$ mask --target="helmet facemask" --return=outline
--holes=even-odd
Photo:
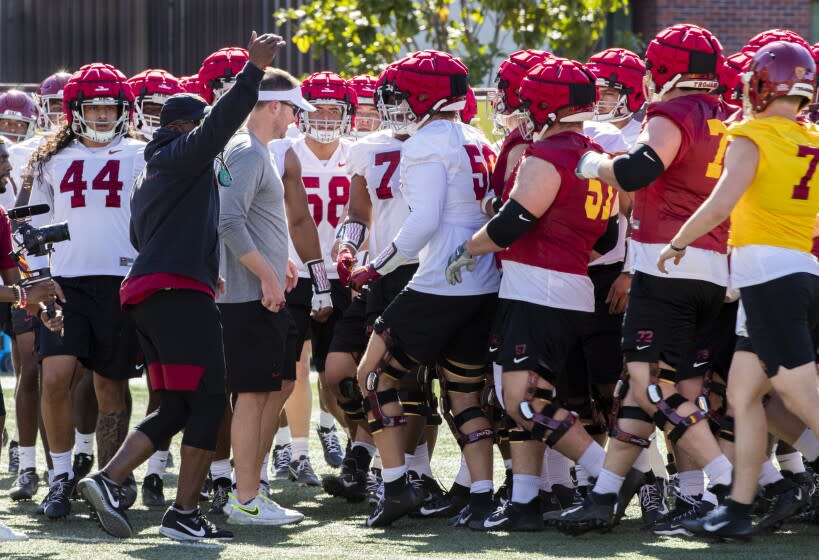
[[[37,125],[41,130],[51,131],[55,130],[65,124],[65,117],[62,108],[63,97],[61,93],[56,95],[35,95],[35,101],[38,107],[38,118]],[[55,102],[56,110],[52,109],[52,101]]]
[[[374,104],[360,102],[356,115],[355,124],[355,128],[350,134],[356,138],[361,138],[382,129],[382,122],[380,116],[380,111],[376,108]]]
[[[21,127],[19,128],[24,132],[0,131],[0,135],[10,140],[11,142],[16,143],[20,142],[29,138],[34,134],[36,124],[36,120],[24,116],[20,114],[15,114],[12,112],[8,111],[1,115],[0,116],[0,121],[11,121],[17,123],[21,123],[25,124],[25,128]]]
[[[628,93],[622,84],[598,78],[597,83],[598,90],[601,91],[600,98],[595,105],[595,110],[593,120],[599,122],[606,122],[613,123],[622,121],[628,119],[633,115],[628,106]],[[604,99],[602,92],[603,89],[615,90],[618,98],[615,100]]]
[[[134,107],[134,127],[144,136],[150,140],[157,129],[160,128],[160,114],[161,108],[167,100],[169,96],[158,94],[140,96],[136,101]]]
[[[72,119],[71,128],[76,135],[87,139],[96,143],[107,144],[114,140],[117,136],[124,135],[127,131],[130,113],[128,105],[126,101],[110,98],[94,98],[81,102],[79,109],[72,109]],[[116,120],[112,122],[92,121],[85,118],[85,109],[89,106],[116,106],[120,112]],[[98,125],[106,126],[110,124],[114,125],[109,130],[105,131],[96,130]]]
[[[331,143],[350,133],[352,121],[352,116],[349,102],[333,99],[317,99],[309,101],[318,109],[314,114],[303,111],[298,111],[298,127],[302,133],[321,143]],[[336,107],[340,109],[340,116],[338,119],[318,118],[315,114],[321,112],[322,107]]]

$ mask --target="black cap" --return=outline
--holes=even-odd
[[[205,117],[209,111],[210,107],[204,99],[196,94],[188,93],[181,93],[171,96],[164,104],[160,113],[160,126],[165,126],[177,120],[188,121],[198,121]]]

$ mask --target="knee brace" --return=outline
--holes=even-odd
[[[532,437],[532,432],[518,426],[515,426],[508,429],[509,443],[518,443],[522,442],[531,441],[535,438]]]
[[[445,373],[441,370],[438,375],[441,386],[441,395],[440,399],[441,413],[462,450],[466,445],[474,443],[483,439],[494,438],[494,432],[492,428],[481,429],[467,434],[462,433],[462,426],[471,420],[479,418],[487,419],[483,409],[479,406],[471,406],[453,416],[449,393],[461,393],[468,394],[481,393],[484,389],[486,368],[472,369],[461,368],[445,360],[441,364],[441,368],[460,376],[475,379],[475,381],[463,382],[447,381]]]
[[[418,416],[426,417],[428,414],[426,401],[426,397],[423,391],[418,388],[402,388],[398,390],[399,398],[403,408],[405,415]]]
[[[533,426],[531,432],[532,439],[541,441],[545,443],[550,447],[554,447],[568,431],[577,420],[577,415],[571,410],[563,420],[557,420],[553,417],[561,408],[548,400],[540,412],[536,412],[529,406],[525,408],[521,405],[521,413],[524,418],[533,422]]]
[[[199,449],[210,451],[215,451],[219,429],[227,402],[224,394],[214,394],[194,393],[189,400],[189,414],[185,427],[182,444]]]
[[[426,376],[426,378],[422,385],[426,400],[427,422],[427,426],[440,426],[443,421],[438,411],[438,402],[433,390],[432,383],[432,379],[430,376]]]
[[[688,401],[682,395],[674,394],[666,399],[664,399],[659,391],[659,387],[655,385],[649,385],[648,391],[650,400],[658,409],[654,416],[654,423],[663,431],[666,424],[670,423],[674,426],[668,434],[669,441],[675,444],[684,434],[690,427],[707,417],[705,411],[699,410],[685,417],[680,416],[675,410]]]
[[[363,397],[355,379],[350,376],[341,380],[339,384],[339,391],[342,396],[349,400],[343,401],[337,398],[337,402],[347,418],[354,422],[363,422],[366,418],[363,406]]]
[[[639,407],[631,406],[623,406],[622,402],[629,390],[628,374],[627,370],[624,370],[614,389],[609,422],[609,436],[622,442],[627,443],[643,448],[648,448],[651,443],[651,438],[645,438],[624,431],[619,428],[618,419],[629,419],[642,421],[652,425],[653,418]]]
[[[719,420],[719,428],[718,437],[726,441],[734,442],[734,417],[727,415],[723,415]]]
[[[370,432],[374,434],[386,427],[398,427],[406,424],[407,420],[403,413],[395,416],[387,416],[381,406],[394,402],[402,403],[397,389],[389,389],[382,391],[378,391],[378,382],[382,374],[399,381],[407,372],[398,369],[383,361],[376,369],[368,374],[366,380],[366,386],[367,394],[362,403],[364,412],[372,414],[373,418],[369,423]]]

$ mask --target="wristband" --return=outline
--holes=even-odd
[[[18,285],[19,295],[19,301],[17,305],[20,308],[26,308],[28,301],[28,296],[25,288]]]
[[[673,243],[669,242],[669,246],[673,251],[678,252],[682,252],[686,250],[686,247],[680,248],[678,248],[673,245]]]
[[[363,223],[356,221],[346,221],[342,229],[339,242],[341,246],[347,246],[354,249],[356,251],[358,251],[366,239],[367,235],[367,227]]]
[[[330,283],[326,272],[324,260],[316,259],[305,263],[310,275],[313,286],[314,292],[318,294],[330,292]]]

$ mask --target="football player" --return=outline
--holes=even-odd
[[[375,77],[365,74],[353,77],[349,80],[349,84],[356,92],[359,104],[356,113],[352,133],[353,137],[359,139],[379,130],[382,124],[381,116],[374,100],[375,92],[378,81]]]
[[[233,86],[237,75],[249,59],[248,50],[238,47],[226,47],[216,51],[204,59],[194,81],[192,77],[187,86],[195,91],[187,90],[202,96],[208,103],[213,104]]]
[[[38,117],[38,109],[31,97],[23,91],[13,89],[0,94],[0,134],[14,143],[20,142],[29,138],[34,134]]]

